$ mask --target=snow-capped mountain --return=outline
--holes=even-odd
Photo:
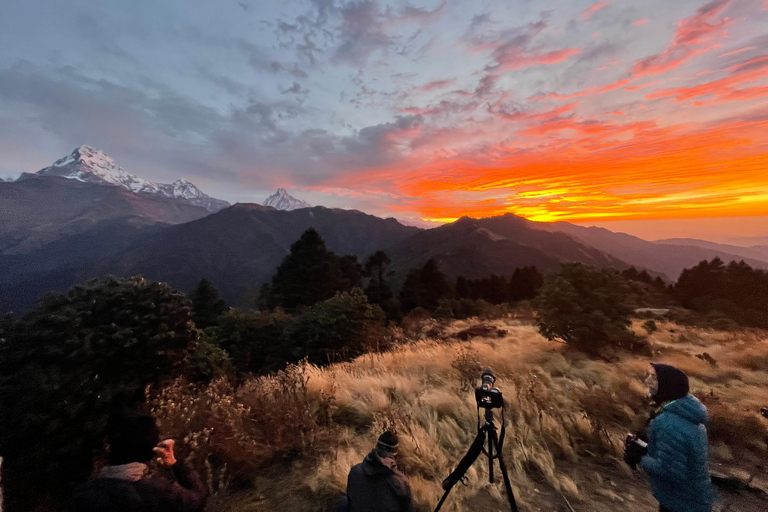
[[[289,211],[298,209],[311,207],[311,205],[305,201],[295,198],[288,194],[286,190],[282,188],[279,188],[276,193],[270,196],[264,201],[263,205],[273,207],[279,210],[284,210]]]
[[[43,176],[58,176],[85,182],[123,187],[135,193],[165,197],[179,200],[203,207],[212,212],[217,211],[229,206],[227,202],[209,197],[188,180],[180,179],[170,184],[163,184],[151,182],[138,177],[128,172],[100,150],[83,144],[70,154],[54,162],[52,166],[40,170],[35,174]]]

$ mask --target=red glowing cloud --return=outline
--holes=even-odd
[[[725,29],[734,22],[728,17],[717,19],[730,4],[732,0],[719,0],[703,6],[694,16],[678,21],[678,28],[674,38],[664,51],[637,61],[631,70],[632,76],[637,77],[647,75],[659,75],[675,69],[697,56],[719,47],[715,41],[719,38],[725,37]]]
[[[607,5],[607,2],[597,2],[592,5],[581,12],[580,16],[584,21],[588,21],[595,13]]]

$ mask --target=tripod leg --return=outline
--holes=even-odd
[[[497,456],[501,471],[506,492],[507,492],[508,499],[512,512],[518,512],[518,509],[509,477],[507,468],[503,458],[502,450],[502,446],[499,444],[495,429],[489,432],[489,437],[496,446]]]
[[[479,429],[476,437],[465,456],[461,460],[455,470],[443,481],[442,486],[445,492],[442,498],[436,508],[435,512],[439,511],[449,494],[454,485],[462,479],[466,472],[479,456],[482,452],[487,434],[485,430]]]
[[[442,506],[447,498],[449,493],[451,489],[447,489],[444,493],[435,510],[435,512],[439,512]]]
[[[487,453],[488,451],[489,473],[489,482],[494,484],[494,472],[493,468],[494,452],[494,443],[493,439],[495,438],[495,431],[490,429],[491,434],[488,435],[488,448]]]

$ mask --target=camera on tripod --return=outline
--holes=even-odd
[[[518,512],[514,494],[503,457],[503,444],[505,436],[504,402],[501,391],[495,387],[496,378],[491,370],[487,369],[482,372],[480,385],[475,390],[478,417],[477,434],[467,453],[458,464],[456,468],[442,483],[444,493],[434,512],[439,512],[455,484],[463,480],[467,471],[482,453],[488,457],[489,483],[494,483],[494,461],[498,461],[500,468],[511,512]],[[501,409],[501,427],[499,432],[494,422],[494,414],[493,409]],[[480,416],[479,412],[481,408],[485,410],[483,423],[480,422]]]
[[[481,385],[475,389],[475,396],[478,407],[486,409],[503,408],[503,396],[499,389],[495,388],[496,378],[490,369],[487,369],[482,372],[481,381]]]

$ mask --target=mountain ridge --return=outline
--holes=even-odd
[[[24,180],[36,176],[57,176],[62,178],[103,185],[119,186],[137,194],[152,196],[158,196],[181,201],[202,207],[211,212],[217,211],[228,206],[228,202],[213,198],[205,194],[190,181],[186,179],[179,179],[169,184],[151,182],[128,172],[102,151],[91,146],[81,145],[69,154],[57,160],[50,166],[42,169],[36,173],[23,173],[18,180]]]
[[[272,207],[278,210],[291,211],[298,209],[313,207],[305,201],[296,198],[292,196],[283,188],[278,188],[276,192],[268,197],[262,204],[264,206]]]

